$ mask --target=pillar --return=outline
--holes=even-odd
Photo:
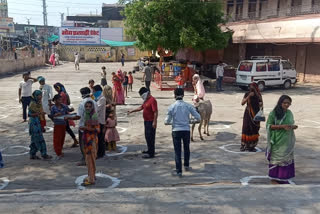
[[[312,0],[303,0],[302,3],[301,12],[310,12],[312,9]]]
[[[277,16],[278,2],[279,1],[281,0],[270,0],[268,1],[268,5],[267,10],[268,10],[267,14],[267,17],[273,17]]]
[[[236,8],[237,4],[237,0],[234,0],[233,3],[233,9],[232,16],[232,20],[235,20],[236,16],[236,10],[237,6]]]
[[[243,0],[243,10],[242,14],[243,12],[242,17],[244,19],[248,19],[249,18],[248,14],[249,6],[249,0]]]
[[[256,5],[256,13],[255,17],[258,18],[260,18],[260,0],[257,0]]]
[[[239,61],[244,60],[245,60],[246,56],[246,44],[244,43],[240,43],[239,46]]]

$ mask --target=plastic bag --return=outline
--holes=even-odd
[[[258,113],[257,113],[253,119],[254,121],[259,122],[264,122],[266,119],[265,114],[264,116],[263,108],[261,108]]]

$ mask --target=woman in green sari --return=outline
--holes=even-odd
[[[269,162],[269,176],[272,184],[288,184],[291,178],[295,177],[294,159],[294,155],[295,137],[294,130],[298,128],[294,123],[294,118],[292,112],[288,109],[291,104],[292,100],[288,95],[282,95],[279,100],[276,107],[274,109],[270,114],[267,122],[268,142],[267,151],[266,155]]]

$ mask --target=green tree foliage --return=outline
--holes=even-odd
[[[127,34],[136,38],[138,47],[142,50],[155,50],[159,47],[169,50],[176,51],[182,48],[189,47],[201,51],[208,49],[224,49],[227,45],[231,34],[227,32],[222,32],[220,27],[225,23],[221,1],[185,0],[135,0],[129,1],[121,0],[121,3],[127,3],[124,11],[126,31]]]

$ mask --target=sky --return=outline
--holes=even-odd
[[[61,21],[61,17],[60,13],[64,13],[66,19],[67,14],[69,9],[69,15],[84,14],[91,14],[95,15],[96,13],[101,14],[102,3],[112,4],[118,2],[118,0],[46,0],[48,17],[48,25],[60,26]],[[8,9],[9,17],[13,17],[15,23],[23,24],[27,24],[27,19],[30,19],[30,24],[43,25],[43,17],[42,13],[43,7],[42,8],[43,0],[7,0],[8,4]]]

